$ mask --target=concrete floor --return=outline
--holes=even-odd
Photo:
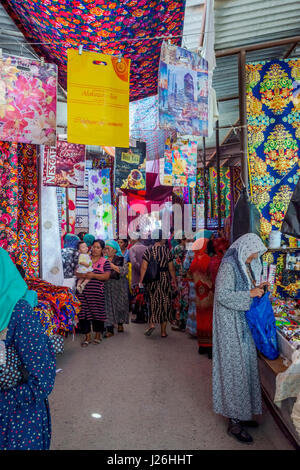
[[[57,375],[54,389],[50,397],[50,402],[52,421],[52,450],[216,450],[289,450],[293,448],[281,432],[265,407],[263,416],[259,418],[260,427],[251,431],[255,442],[250,446],[241,444],[226,434],[226,420],[212,412],[211,391],[211,361],[205,356],[200,356],[197,352],[197,341],[179,332],[172,332],[168,326],[169,337],[161,340],[158,327],[149,339],[143,335],[144,325],[131,324],[126,326],[123,334],[117,332],[113,338],[103,340],[100,345],[90,345],[85,350],[80,347],[81,336],[77,336],[74,342],[70,336],[65,342],[65,353],[57,358],[57,369],[62,369]],[[93,412],[101,416],[100,420],[92,417]]]

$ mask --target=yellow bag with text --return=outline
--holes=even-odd
[[[129,91],[130,59],[120,58],[108,55],[84,51],[80,55],[78,50],[68,49],[67,105],[68,117],[68,125],[67,138],[68,142],[79,144],[121,147],[129,147]]]

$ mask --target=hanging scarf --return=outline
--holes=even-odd
[[[108,246],[114,249],[115,251],[116,249],[116,256],[123,257],[123,255],[120,248],[119,244],[114,240],[110,240],[105,243],[105,246]]]
[[[11,260],[8,254],[4,249],[0,248],[0,332],[7,328],[11,318],[12,313],[16,304],[27,292],[27,286],[25,282],[22,278],[18,270]]]

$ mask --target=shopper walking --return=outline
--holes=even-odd
[[[143,259],[143,256],[147,248],[146,244],[141,240],[140,235],[136,243],[129,249],[129,253],[130,261],[132,266],[131,287],[133,289],[137,287],[139,283],[141,267]]]
[[[124,258],[120,249],[119,245],[116,241],[113,240],[106,242],[107,254],[111,269],[110,276],[105,286],[105,306],[107,317],[107,325],[105,337],[109,337],[114,335],[114,325],[117,324],[119,333],[124,332],[124,324],[129,324],[129,312],[128,289],[128,282],[126,278],[128,271],[128,264]]]
[[[146,291],[150,301],[150,327],[146,330],[145,335],[150,336],[154,330],[157,323],[161,325],[161,337],[165,338],[168,336],[166,332],[167,322],[172,322],[172,299],[171,278],[172,280],[173,288],[177,289],[176,277],[175,272],[172,255],[166,244],[162,237],[162,231],[159,229],[159,236],[153,247],[149,247],[145,252],[143,256],[143,260],[141,268],[140,281],[142,285],[148,265],[153,258],[158,265],[159,279],[146,284]]]
[[[228,433],[233,436],[241,442],[249,443],[253,441],[252,436],[243,427],[256,424],[252,420],[253,415],[261,414],[261,396],[256,347],[245,317],[245,312],[250,309],[252,298],[262,296],[264,292],[262,288],[263,284],[259,286],[262,267],[259,257],[267,251],[261,239],[256,235],[251,233],[242,236],[233,243],[222,260],[216,280],[213,320],[213,408],[215,412],[229,418]],[[256,282],[257,287],[253,287],[253,282]]]
[[[49,450],[51,435],[51,423],[48,397],[54,386],[56,371],[55,353],[49,338],[45,335],[39,318],[30,305],[24,298],[27,292],[27,286],[6,252],[0,247],[0,369],[6,366],[5,348],[14,348],[23,367],[26,371],[26,379],[19,385],[4,391],[0,388],[0,450]]]
[[[185,332],[188,317],[189,303],[189,283],[187,277],[187,272],[184,267],[184,263],[187,252],[186,247],[186,239],[184,236],[180,242],[172,251],[173,259],[177,282],[178,288],[178,294],[174,300],[173,306],[176,325],[172,327],[172,330]]]
[[[78,293],[77,296],[81,303],[81,309],[79,315],[79,326],[81,331],[85,336],[85,338],[81,345],[82,347],[86,347],[92,342],[91,337],[91,323],[95,334],[93,342],[96,345],[100,343],[102,335],[104,331],[104,323],[106,319],[104,292],[104,282],[109,279],[111,269],[110,264],[103,256],[103,249],[105,245],[102,240],[95,240],[92,246],[91,253],[91,257],[93,264],[93,271],[85,274],[75,273],[76,277],[80,279],[88,279],[89,281],[82,293]]]

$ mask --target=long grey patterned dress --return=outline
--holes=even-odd
[[[115,256],[112,263],[120,267],[120,274],[119,279],[115,279],[111,278],[105,282],[105,310],[107,317],[107,325],[122,324],[129,324],[129,312],[128,289],[128,282],[126,276],[128,272],[128,264],[123,257]],[[115,274],[111,271],[111,277]]]
[[[251,286],[247,287],[247,282],[245,274],[245,261],[250,254],[257,252],[261,254],[266,251],[259,237],[249,234],[242,237],[229,249],[220,267],[216,281],[213,318],[213,408],[215,412],[229,418],[244,420],[251,420],[254,415],[261,414],[261,394],[256,347],[246,320],[245,313],[250,308],[252,300],[250,296],[250,290]],[[259,267],[258,260],[255,260],[253,266]],[[260,270],[256,269],[256,280]],[[241,246],[241,238],[243,244],[243,250]],[[247,240],[251,242],[247,246]],[[250,247],[254,243],[256,247]]]

